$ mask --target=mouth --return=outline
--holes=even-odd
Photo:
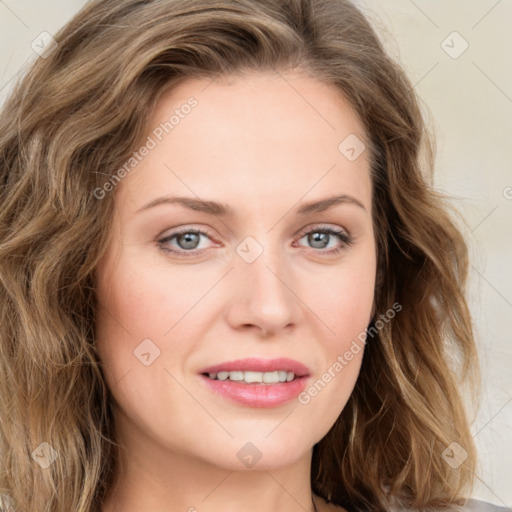
[[[251,358],[223,363],[203,369],[200,374],[209,389],[216,395],[252,407],[276,407],[292,400],[303,390],[310,374],[309,369],[304,365],[296,361],[286,358],[270,360]]]
[[[266,359],[256,358],[246,358],[222,363],[202,369],[200,373],[205,376],[213,380],[244,382],[248,384],[258,383],[265,384],[275,384],[292,381],[298,378],[308,376],[310,372],[307,366],[295,360],[287,358]]]
[[[248,384],[255,384],[270,385],[293,381],[298,378],[293,372],[284,370],[279,370],[277,371],[269,372],[247,371],[223,371],[216,373],[203,373],[203,375],[213,380],[224,381],[228,380]]]

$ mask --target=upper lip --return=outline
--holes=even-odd
[[[202,369],[199,373],[218,373],[224,371],[248,371],[265,372],[282,371],[293,372],[296,377],[309,376],[309,369],[303,364],[297,361],[287,358],[268,359],[254,358],[246,358],[225,362]]]

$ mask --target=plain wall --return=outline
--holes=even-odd
[[[512,273],[510,268],[512,223],[512,32],[512,3],[508,0],[366,0],[355,2],[368,12],[390,50],[403,66],[423,101],[425,110],[436,133],[438,152],[435,187],[453,197],[453,202],[463,214],[471,247],[470,301],[476,324],[485,384],[481,408],[472,429],[480,455],[474,497],[512,508],[512,334]],[[86,2],[77,0],[47,0],[43,3],[32,0],[0,1],[0,102],[4,101],[12,86],[15,77],[37,56],[30,46],[32,42],[43,30],[53,34]]]

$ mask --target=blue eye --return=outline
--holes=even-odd
[[[211,235],[206,231],[191,229],[184,229],[172,233],[158,241],[159,248],[164,251],[180,257],[186,257],[198,255],[208,249],[197,249],[202,237],[212,239]],[[307,238],[308,243],[312,244],[312,249],[319,249],[318,253],[330,255],[337,254],[348,247],[353,243],[352,237],[345,231],[334,229],[330,227],[318,227],[303,233],[299,239]],[[324,250],[334,236],[342,243],[337,247]],[[173,245],[172,249],[170,242],[175,240],[177,245]]]
[[[210,239],[209,233],[201,230],[184,229],[173,233],[167,236],[162,239],[158,240],[159,247],[166,252],[183,256],[195,255],[201,252],[201,250],[196,250],[196,246],[200,241],[202,235]],[[178,243],[178,250],[172,249],[167,245],[170,241],[176,239]]]
[[[341,241],[342,245],[332,249],[321,251],[325,254],[336,254],[349,246],[353,243],[352,237],[346,232],[329,227],[319,227],[310,230],[303,234],[301,238],[307,238],[308,243],[313,244],[313,248],[320,249],[324,249],[326,247],[333,237],[337,237]]]

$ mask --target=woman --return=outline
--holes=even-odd
[[[468,501],[477,459],[459,387],[463,378],[478,392],[478,364],[465,293],[468,250],[441,197],[429,186],[434,152],[412,86],[401,69],[388,57],[363,14],[347,0],[106,0],[91,2],[56,35],[7,102],[1,116],[1,398],[1,486],[7,500],[21,511],[95,512],[257,510],[313,511],[471,509],[477,502]]]

